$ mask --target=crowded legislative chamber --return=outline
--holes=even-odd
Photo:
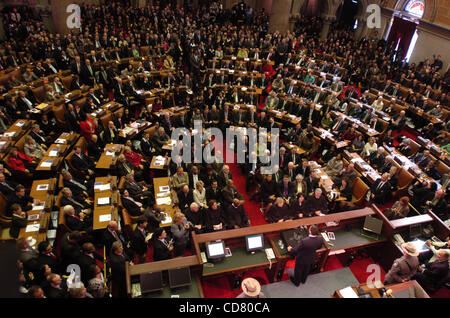
[[[11,288],[5,297],[38,298],[377,298],[450,298],[449,260],[450,118],[449,90],[450,24],[448,1],[408,0],[393,1],[341,0],[271,0],[265,1],[148,0],[34,1],[4,0],[0,4],[0,248],[10,248],[1,258],[3,274],[8,276]],[[221,141],[213,130],[224,133]]]

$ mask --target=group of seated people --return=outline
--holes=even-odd
[[[0,69],[15,68],[21,64],[22,80],[11,76],[7,86],[0,85],[0,93],[8,95],[0,104],[0,131],[4,131],[17,119],[36,119],[21,151],[11,146],[6,166],[0,165],[0,190],[7,199],[5,215],[11,218],[9,235],[17,240],[21,273],[22,292],[34,297],[103,297],[109,293],[105,286],[104,267],[98,264],[108,258],[114,296],[126,297],[124,265],[126,261],[137,263],[164,260],[189,254],[192,245],[190,232],[205,233],[252,226],[245,208],[244,193],[237,188],[230,169],[220,151],[216,149],[211,164],[185,164],[180,157],[172,157],[165,175],[170,177],[170,197],[175,211],[170,227],[159,227],[168,215],[156,204],[153,178],[157,175],[150,167],[151,159],[157,155],[169,158],[169,151],[163,149],[175,128],[194,128],[195,121],[202,120],[202,128],[217,127],[223,131],[232,126],[251,128],[280,128],[272,111],[283,111],[300,118],[297,124],[284,124],[280,135],[282,142],[300,147],[304,153],[298,154],[296,148],[280,147],[278,164],[270,174],[263,174],[264,164],[249,160],[271,155],[270,143],[260,143],[245,153],[245,163],[239,164],[250,200],[260,199],[264,207],[264,218],[271,223],[321,215],[358,208],[353,203],[353,186],[358,175],[354,162],[344,163],[343,150],[358,154],[381,175],[372,185],[366,201],[382,205],[394,199],[392,195],[398,188],[398,169],[386,148],[399,144],[396,149],[417,164],[429,178],[417,178],[411,184],[407,196],[402,196],[384,213],[390,220],[411,215],[411,206],[420,211],[430,209],[444,219],[448,217],[449,172],[441,175],[436,168],[437,161],[427,149],[413,156],[407,140],[394,136],[405,128],[408,119],[405,110],[397,112],[393,104],[385,105],[380,97],[370,102],[370,87],[397,98],[399,88],[384,77],[393,71],[385,67],[391,64],[401,76],[393,81],[405,86],[400,80],[406,78],[416,85],[415,74],[420,75],[431,63],[403,70],[386,52],[379,51],[381,66],[374,59],[364,77],[361,71],[364,61],[350,53],[356,44],[347,31],[337,31],[321,43],[305,25],[299,31],[283,36],[263,33],[258,18],[244,26],[228,25],[236,33],[227,35],[225,23],[216,29],[193,26],[182,28],[184,16],[196,16],[194,12],[186,13],[169,5],[165,7],[149,7],[130,17],[134,24],[127,18],[128,38],[114,28],[99,27],[92,15],[83,20],[84,33],[63,36],[43,30],[24,43],[12,39],[0,45]],[[37,249],[30,247],[28,239],[18,238],[20,230],[26,226],[31,205],[40,203],[29,195],[28,185],[21,180],[32,180],[37,165],[60,131],[79,133],[87,142],[86,147],[76,146],[69,162],[74,169],[60,170],[63,182],[58,203],[68,230],[57,244],[58,254],[47,241],[39,243]],[[105,230],[93,231],[94,189],[97,164],[106,144],[123,144],[123,150],[109,174],[125,180],[120,191],[120,205],[136,222],[136,228],[127,234],[122,222],[111,220]],[[33,111],[39,103],[29,86],[43,78],[45,93],[42,102],[51,103],[65,98],[64,94],[85,87],[86,101],[81,105],[75,101],[65,102],[65,127],[58,126],[52,113],[38,114]],[[440,146],[448,145],[450,121],[422,129],[423,133]],[[139,118],[157,126],[154,133],[143,132],[132,138],[119,136],[120,130]],[[112,100],[119,102],[123,111],[105,124],[90,114]],[[428,88],[422,94],[435,100],[442,107],[448,107],[445,82],[432,82],[430,87],[443,91],[436,97]],[[317,161],[333,183],[333,190],[340,193],[340,201],[330,196],[311,161]],[[81,283],[75,285],[64,277],[68,264],[78,264],[82,269]],[[100,25],[113,26],[119,24],[115,17],[125,17],[124,12],[109,6],[105,9],[111,21],[102,21]],[[349,145],[343,148],[317,137],[316,128],[327,130],[337,142],[346,140]],[[166,93],[159,95],[148,106],[140,90],[165,89]],[[424,102],[413,103],[414,93],[405,102],[423,108],[437,118],[443,117]],[[382,134],[369,138],[359,131],[359,125],[366,125]],[[64,85],[59,71],[68,71],[73,75],[69,88]],[[379,110],[391,116],[387,130],[383,132]],[[366,39],[362,42],[363,52],[376,51],[373,41]],[[176,115],[166,110],[174,106],[186,106],[185,110]],[[352,125],[342,116],[335,116],[334,110],[359,121]],[[156,33],[156,25],[167,27],[167,36]],[[239,56],[237,62],[224,58],[224,53]],[[148,74],[155,70],[164,70],[168,76]],[[250,74],[230,74],[221,67]],[[151,48],[146,57],[139,48],[144,46]],[[97,253],[100,245],[105,248],[104,258]],[[118,63],[122,59],[134,59],[134,63]],[[321,71],[333,76],[332,81],[325,75],[317,76]],[[153,247],[153,254],[147,256],[149,244]],[[237,104],[248,104],[238,110],[233,107]],[[17,96],[8,92],[19,87]],[[202,151],[211,140],[203,140]],[[421,82],[427,82],[426,76],[418,76]],[[153,18],[158,14],[164,17],[163,21]],[[83,11],[98,10],[95,5]],[[113,68],[101,63],[117,64]],[[249,140],[241,135],[246,145]]]

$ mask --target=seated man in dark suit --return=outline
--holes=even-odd
[[[74,197],[85,198],[92,197],[94,193],[94,191],[93,180],[89,181],[85,181],[74,178],[73,177],[69,171],[63,170],[62,173],[63,177],[63,181],[64,187],[66,187],[70,189],[71,190]]]
[[[91,215],[92,211],[92,203],[93,202],[88,199],[83,199],[79,197],[74,197],[72,196],[72,192],[69,187],[68,189],[66,187],[61,190],[63,195],[60,200],[60,206],[63,207],[61,206],[72,205],[75,210],[77,215],[78,215],[82,212],[86,215]]]
[[[121,199],[123,206],[128,212],[131,216],[139,216],[143,214],[145,210],[142,203],[135,200],[131,197],[128,191],[128,190],[124,189],[122,192],[122,196]]]
[[[280,198],[285,199],[288,203],[289,205],[289,200],[291,200],[295,195],[295,188],[294,184],[290,181],[289,175],[284,174],[282,182],[281,180],[277,185],[277,191],[276,196]]]
[[[222,202],[224,206],[224,210],[225,209],[234,202],[234,198],[235,199],[243,200],[243,196],[238,193],[237,189],[234,185],[234,184],[233,180],[229,179],[228,182],[227,186],[225,186],[222,190],[222,198],[223,198]]]
[[[129,191],[130,196],[134,198],[133,199],[142,203],[147,206],[152,206],[154,202],[154,195],[152,191],[147,187],[142,185],[143,184],[137,183],[134,179],[134,175],[132,174],[127,174],[126,176],[126,180],[124,183],[124,188]]]
[[[219,190],[218,182],[217,180],[213,180],[211,184],[211,186],[206,189],[206,198],[209,203],[209,200],[214,200],[217,202],[221,202],[222,200],[222,194],[220,188]]]
[[[306,208],[308,211],[309,215],[316,215],[327,214],[329,211],[327,198],[323,195],[322,194],[322,190],[319,188],[315,188],[314,194],[309,196],[306,201]]]
[[[250,221],[243,207],[243,206],[238,198],[234,198],[232,204],[228,206],[227,211],[227,224],[228,228],[232,229],[236,229],[250,226]]]
[[[2,173],[0,173],[0,192],[1,192],[7,197],[11,195],[15,192],[15,188],[18,184],[12,181],[6,179],[5,175]]]
[[[85,175],[90,177],[94,175],[94,173],[93,169],[95,169],[95,166],[91,160],[84,154],[82,152],[81,146],[76,145],[74,148],[75,153],[73,155],[71,159],[71,162],[75,169],[76,169],[84,173],[85,173]]]
[[[14,204],[19,204],[24,212],[28,211],[32,209],[32,206],[28,204],[30,203],[34,204],[38,204],[41,202],[38,200],[33,198],[25,193],[25,188],[24,186],[20,184],[16,186],[14,193],[11,194],[7,199],[7,205],[5,211],[5,215],[8,217],[12,216],[11,215],[11,206]]]
[[[103,145],[100,145],[100,143],[98,140],[98,136],[95,134],[94,133],[91,137],[91,141],[90,139],[87,146],[87,150],[88,156],[92,158],[96,161],[99,159],[103,151]]]
[[[419,266],[419,272],[411,279],[415,279],[423,288],[430,287],[435,287],[439,283],[443,281],[448,276],[449,268],[449,254],[448,250],[441,249],[437,253],[437,258],[434,262],[427,263],[424,269]]]
[[[70,205],[66,205],[63,209],[66,221],[66,223],[67,227],[73,231],[89,231],[93,228],[92,227],[91,221],[82,211],[77,217],[75,209]]]
[[[52,270],[53,273],[61,273],[62,269],[61,266],[61,262],[58,256],[53,251],[53,249],[51,245],[48,241],[45,241],[38,244],[38,252],[39,250],[38,263],[41,265],[47,264]]]
[[[389,179],[389,173],[384,173],[381,177],[381,179],[376,180],[373,184],[371,188],[371,200],[375,202],[380,204],[384,204],[388,198],[391,191],[391,185],[388,179]]]
[[[193,193],[191,189],[190,189],[188,185],[183,185],[185,186],[182,186],[181,190],[179,190],[177,194],[178,200],[178,204],[179,208],[183,211],[189,208],[192,202],[194,202]]]

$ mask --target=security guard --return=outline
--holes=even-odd
[[[411,242],[408,242],[401,245],[404,254],[402,257],[395,260],[390,270],[385,277],[384,284],[386,285],[396,283],[400,283],[408,281],[416,274],[418,267],[419,263],[418,258],[419,253]]]

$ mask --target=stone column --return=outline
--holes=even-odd
[[[3,15],[0,15],[0,39],[5,39],[5,34],[3,26]],[[0,2],[0,11],[3,10],[3,3]]]
[[[281,33],[285,33],[289,27],[289,20],[292,0],[273,0],[269,24],[269,32],[273,32],[278,31]]]
[[[366,35],[367,31],[367,20],[363,17],[358,17],[358,24],[357,29],[355,33],[355,40],[358,40],[362,38]]]
[[[323,27],[321,33],[321,40],[325,40],[327,38],[330,26],[335,20],[336,19],[335,16],[326,16],[324,17],[323,18]]]

